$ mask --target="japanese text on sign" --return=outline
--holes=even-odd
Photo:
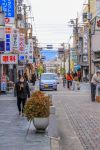
[[[17,55],[1,55],[1,63],[4,64],[17,64],[18,60]]]
[[[4,12],[5,12],[5,17],[11,18],[9,17],[14,17],[15,13],[14,15],[14,0],[0,0],[0,3]]]

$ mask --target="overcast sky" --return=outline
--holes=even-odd
[[[74,19],[77,17],[77,13],[82,12],[82,8],[84,0],[26,0],[29,1],[31,3],[32,9],[32,14],[34,17],[34,27],[33,25],[34,32],[37,36],[40,43],[57,43],[68,42],[69,34],[71,29],[66,25],[69,23],[67,23],[70,19]]]

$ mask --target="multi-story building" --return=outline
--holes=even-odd
[[[88,31],[88,40],[87,38],[88,45],[87,50],[88,48],[88,59],[89,69],[89,73],[92,74],[96,71],[94,70],[100,69],[100,41],[99,43],[100,39],[100,23],[99,25],[100,21],[99,23],[100,19],[99,17],[100,15],[100,1],[98,0],[91,0],[93,1],[88,0],[88,5],[85,5],[85,7],[83,11],[83,13],[84,19],[83,17],[84,24],[88,23],[88,27],[87,25]],[[83,26],[86,27],[86,25]],[[84,46],[83,49],[84,51]]]

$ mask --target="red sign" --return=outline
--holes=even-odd
[[[97,23],[97,27],[99,27],[100,29],[100,20],[98,20]]]
[[[9,55],[5,54],[2,54],[1,57],[1,64],[17,64],[18,62],[18,57],[16,53],[16,55],[14,54],[7,54]]]
[[[100,30],[100,17],[96,17],[96,21],[95,30]]]
[[[25,36],[26,35],[22,34],[20,36],[20,45],[19,49],[20,51],[24,51],[25,49]]]
[[[4,20],[7,25],[10,21],[10,19],[9,18],[5,18]]]
[[[8,27],[5,28],[5,33],[11,33],[12,32],[12,28]]]

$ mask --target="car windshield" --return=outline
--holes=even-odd
[[[41,80],[56,80],[57,76],[54,74],[45,74],[41,75]]]

